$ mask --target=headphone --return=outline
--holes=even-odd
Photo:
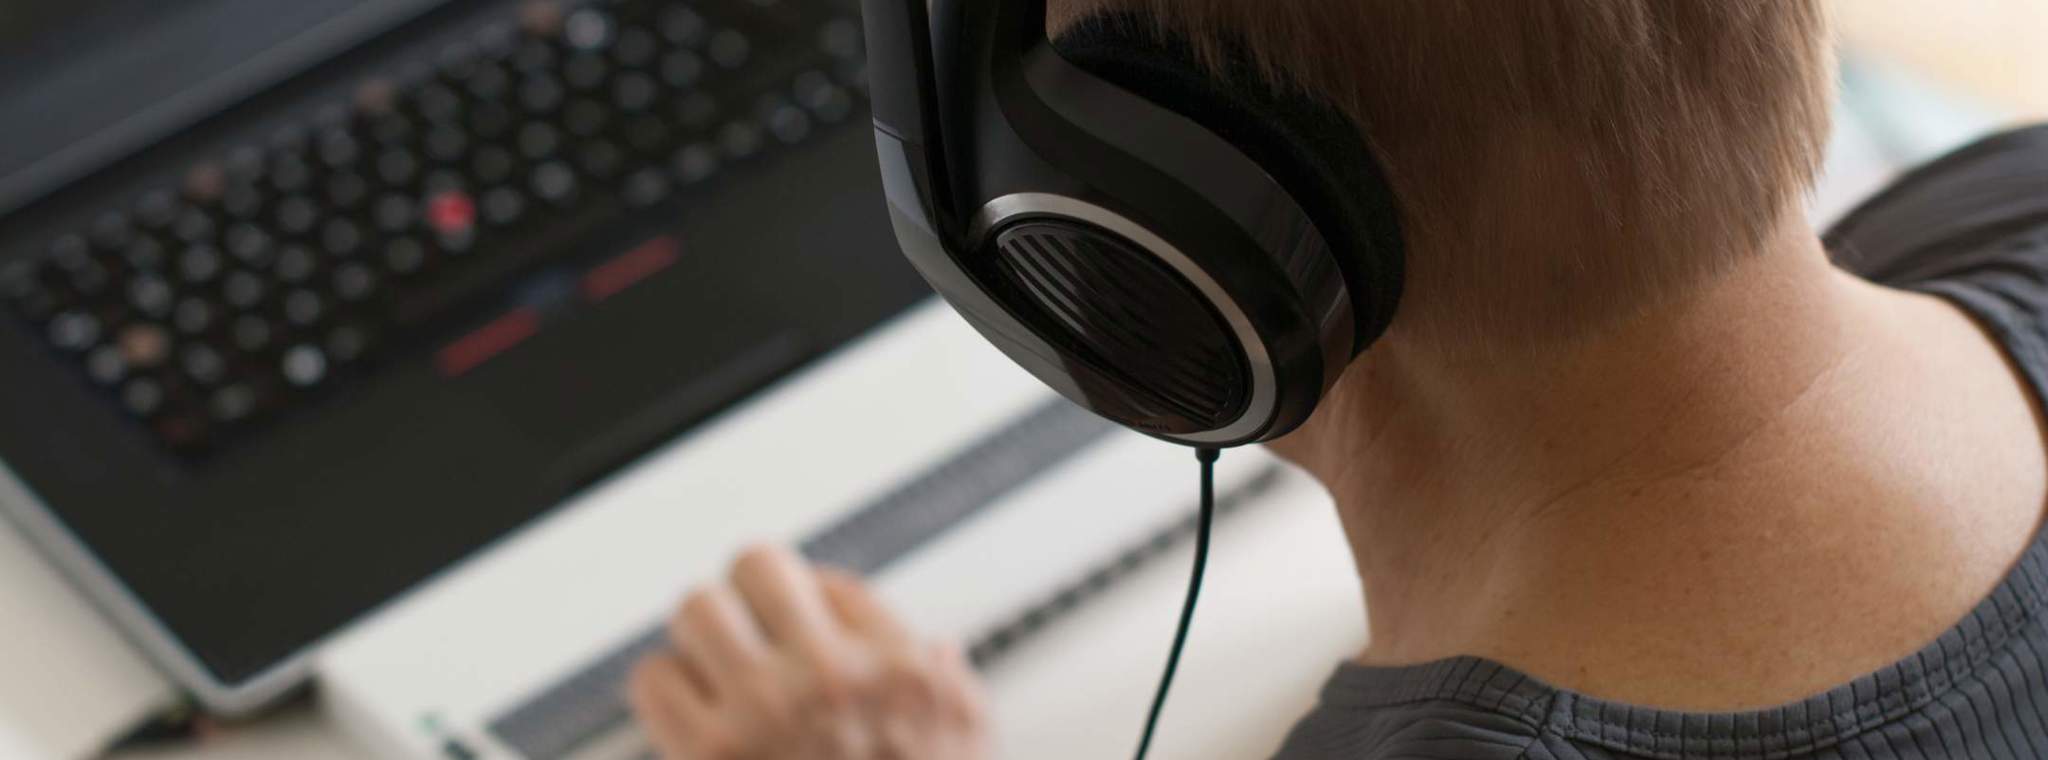
[[[1113,14],[1089,18],[1055,42],[1047,37],[1044,0],[924,0],[863,0],[869,55],[870,96],[886,198],[898,240],[915,269],[984,337],[1049,386],[1092,412],[1157,438],[1209,450],[1273,439],[1304,423],[1347,366],[1387,329],[1403,289],[1404,244],[1394,195],[1357,124],[1330,105],[1270,81],[1234,46],[1221,69],[1204,64],[1187,41],[1166,36],[1145,18]]]

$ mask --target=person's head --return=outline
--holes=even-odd
[[[1358,122],[1383,163],[1400,201],[1409,248],[1407,291],[1389,337],[1459,353],[1555,343],[1650,308],[1756,252],[1786,224],[1800,223],[1800,200],[1812,185],[1828,134],[1833,70],[1821,0],[1052,0],[1055,29],[1100,18],[1102,11],[1133,11],[1164,33],[1187,38],[1213,59],[1226,47],[1241,46],[1278,86],[1300,88],[1341,108]]]

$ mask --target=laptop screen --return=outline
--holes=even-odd
[[[0,122],[7,125],[8,140],[0,141],[0,214],[10,211],[56,187],[184,127],[394,23],[415,15],[442,0],[0,0]]]

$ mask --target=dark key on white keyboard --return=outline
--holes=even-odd
[[[1054,400],[1037,408],[973,446],[811,537],[800,548],[809,559],[869,576],[997,502],[1002,497],[1108,435],[1114,426],[1063,400]],[[557,760],[624,722],[629,716],[621,698],[627,673],[639,657],[666,645],[660,630],[641,635],[491,723],[490,730],[530,760]]]

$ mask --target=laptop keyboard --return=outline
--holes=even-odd
[[[0,300],[168,450],[190,455],[217,448],[265,420],[334,390],[405,337],[436,326],[460,304],[503,288],[508,279],[564,252],[575,239],[634,209],[655,206],[856,114],[864,97],[864,54],[856,7],[837,0],[618,0],[583,5],[536,2],[442,50],[435,61],[362,83],[347,102],[330,105],[264,139],[194,164],[179,183],[111,204],[89,226],[52,239],[42,254],[0,269]]]

